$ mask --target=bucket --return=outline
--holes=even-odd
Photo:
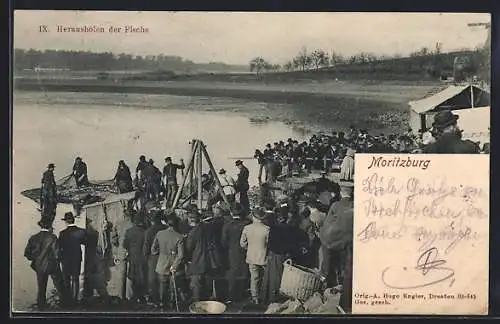
[[[191,304],[189,308],[190,312],[190,313],[197,314],[221,314],[225,312],[226,310],[226,305],[220,302],[214,301],[201,301]]]

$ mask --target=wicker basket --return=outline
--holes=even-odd
[[[292,261],[289,259],[284,262],[284,268],[280,287],[280,291],[283,295],[303,301],[307,300],[310,297],[316,292],[324,289],[326,284],[326,278],[317,273],[313,270],[299,265],[292,265]]]

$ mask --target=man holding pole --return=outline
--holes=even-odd
[[[177,181],[177,169],[184,170],[185,166],[183,159],[180,159],[180,164],[176,164],[172,163],[172,158],[168,156],[165,160],[165,165],[163,169],[163,179],[166,191],[165,199],[168,207],[174,198],[178,188]]]

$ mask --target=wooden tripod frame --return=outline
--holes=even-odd
[[[202,211],[203,208],[202,203],[202,194],[203,190],[202,185],[203,163],[203,155],[206,161],[215,181],[218,191],[226,204],[231,205],[225,195],[217,173],[214,167],[204,144],[201,140],[193,139],[191,142],[192,151],[185,174],[183,176],[182,182],[177,191],[171,208],[173,209],[177,208],[181,194],[186,186],[189,178],[189,194],[190,196],[196,187],[197,193],[197,202],[198,210]]]

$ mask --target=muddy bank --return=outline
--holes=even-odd
[[[280,121],[307,132],[331,129],[340,125],[346,127],[351,124],[364,128],[383,131],[398,131],[406,127],[408,116],[407,101],[419,97],[433,87],[429,84],[422,85],[325,83],[317,84],[312,83],[287,85],[281,84],[245,84],[186,82],[145,82],[141,81],[117,82],[106,80],[48,80],[20,79],[15,81],[15,89],[22,91],[39,91],[47,93],[56,92],[141,94],[231,98],[247,101],[268,103],[263,109],[253,110],[242,108],[236,112],[247,115],[252,123],[264,123],[268,121]]]

